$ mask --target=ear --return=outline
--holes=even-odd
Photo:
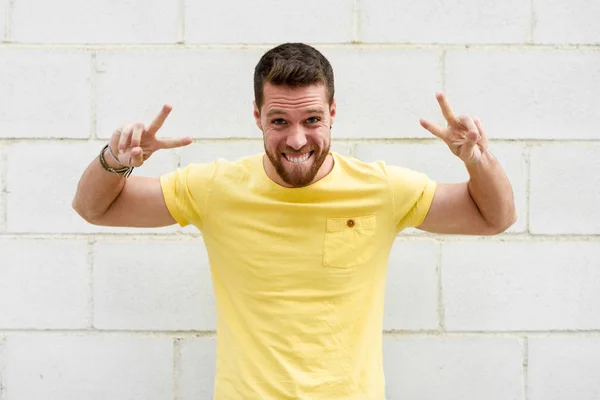
[[[254,114],[255,122],[258,128],[262,131],[261,116],[260,111],[257,106],[256,101],[253,101],[254,110]]]
[[[336,102],[334,98],[330,107],[330,125],[333,126],[336,114]]]

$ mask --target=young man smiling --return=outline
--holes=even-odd
[[[330,151],[331,131],[336,115],[333,72],[327,59],[311,46],[287,43],[269,50],[255,68],[255,122],[263,134],[265,153],[230,162],[222,160],[203,164],[192,164],[159,178],[129,176],[132,168],[141,166],[156,150],[189,145],[192,139],[159,139],[156,134],[172,109],[167,105],[148,127],[140,123],[127,124],[117,131],[82,176],[73,204],[76,211],[91,224],[114,226],[150,227],[194,224],[202,233],[209,257],[217,310],[217,353],[214,399],[385,399],[382,364],[382,327],[385,278],[389,252],[398,232],[410,226],[436,233],[490,235],[505,231],[516,219],[511,186],[497,160],[488,150],[487,137],[480,122],[467,115],[455,116],[441,92],[436,96],[448,125],[444,128],[421,119],[422,126],[446,142],[452,152],[463,161],[470,176],[469,182],[453,184],[436,183],[421,173],[381,162],[366,163]]]

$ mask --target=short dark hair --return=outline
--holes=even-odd
[[[255,99],[258,109],[262,107],[264,99],[263,89],[265,83],[269,82],[274,85],[307,86],[320,83],[326,87],[328,102],[332,104],[334,96],[334,78],[332,66],[323,54],[311,46],[301,43],[284,43],[267,51],[261,58],[255,68],[254,77],[254,89]]]

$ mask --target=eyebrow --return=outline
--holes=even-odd
[[[311,109],[302,110],[304,113],[309,114],[318,114],[323,115],[325,111],[321,108],[309,108]],[[284,115],[287,113],[282,110],[278,109],[273,109],[267,112],[267,118],[269,118],[276,115]]]

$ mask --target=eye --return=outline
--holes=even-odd
[[[285,120],[281,119],[282,118],[278,118],[273,120],[272,119],[271,123],[277,125],[281,125],[285,123]]]
[[[309,124],[313,124],[316,123],[320,121],[320,118],[318,117],[311,117],[306,120]]]

